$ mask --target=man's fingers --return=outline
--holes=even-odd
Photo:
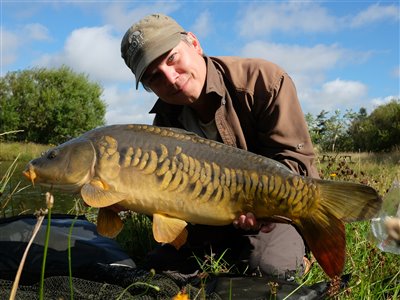
[[[246,213],[248,214],[243,214],[239,216],[237,220],[233,221],[233,225],[236,227],[246,230],[251,230],[249,229],[256,230],[258,229],[258,225],[255,217],[254,214],[250,213]]]
[[[270,232],[275,228],[276,224],[274,223],[264,223],[262,224],[258,223],[253,213],[248,213],[240,215],[234,222],[233,220],[233,224],[236,228],[240,228],[244,230],[259,230],[262,232],[266,233]]]
[[[246,216],[245,221],[248,227],[255,229],[252,227],[256,227],[257,223],[257,222],[253,213],[247,213]]]

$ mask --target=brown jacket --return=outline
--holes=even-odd
[[[270,62],[260,59],[256,59],[233,57],[206,57],[207,73],[205,93],[217,93],[221,98],[221,105],[215,115],[216,125],[222,140],[226,144],[244,149],[273,159],[281,162],[297,173],[318,178],[318,172],[314,165],[314,152],[305,119],[301,109],[294,84],[288,74],[278,66]],[[184,128],[178,117],[182,110],[182,106],[168,104],[159,99],[149,113],[155,113],[154,125],[161,126]]]

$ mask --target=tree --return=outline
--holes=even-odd
[[[327,121],[326,116],[329,112],[323,110],[314,118],[312,114],[308,113],[305,116],[306,122],[307,122],[311,138],[313,144],[321,146],[326,130],[326,123]]]
[[[351,150],[354,151],[365,151],[365,147],[364,142],[365,136],[361,133],[364,126],[363,124],[368,116],[367,111],[365,108],[361,108],[358,113],[353,120],[348,129],[348,135],[352,142],[353,146]]]
[[[356,147],[363,151],[389,151],[400,146],[400,99],[392,99],[391,101],[385,104],[378,106],[369,116],[360,118],[353,123],[350,129],[351,135],[354,139]]]
[[[332,114],[330,116],[328,111],[322,110],[315,118],[309,113],[305,115],[306,119],[313,144],[319,147],[323,151],[351,151],[358,150],[355,146],[355,140],[358,138],[354,136],[352,129],[355,128],[355,124],[367,116],[366,108],[361,108],[358,113],[354,112],[349,108],[343,115],[338,109]]]
[[[86,131],[105,124],[105,115],[106,107],[105,102],[101,99],[102,89],[99,84],[90,82],[85,74],[75,74],[70,68],[64,66],[58,69],[35,68],[28,70],[10,72],[0,79],[0,117],[1,131],[7,131],[21,129],[22,133],[15,136],[9,135],[8,139],[20,141],[29,141],[39,143],[50,143],[57,144]]]
[[[328,116],[329,112],[324,110],[323,110],[314,118],[309,114],[306,115],[306,120],[308,124],[311,137],[313,143],[319,146],[322,151],[346,151],[353,147],[348,135],[347,130],[352,120],[356,114],[351,110],[347,110],[345,114],[341,114],[340,110],[336,110],[332,116]]]

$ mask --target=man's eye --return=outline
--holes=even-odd
[[[174,52],[176,53],[173,53],[168,57],[167,62],[169,64],[174,62],[176,58],[176,54],[178,53]]]

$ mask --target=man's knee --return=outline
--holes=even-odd
[[[285,224],[277,224],[275,229],[268,233],[263,233],[261,232],[257,235],[250,238],[254,248],[250,258],[250,267],[254,269],[259,269],[263,274],[278,276],[287,277],[289,273],[291,277],[296,273],[302,274],[304,270],[304,263],[303,259],[305,254],[305,246],[302,238],[293,226]]]

